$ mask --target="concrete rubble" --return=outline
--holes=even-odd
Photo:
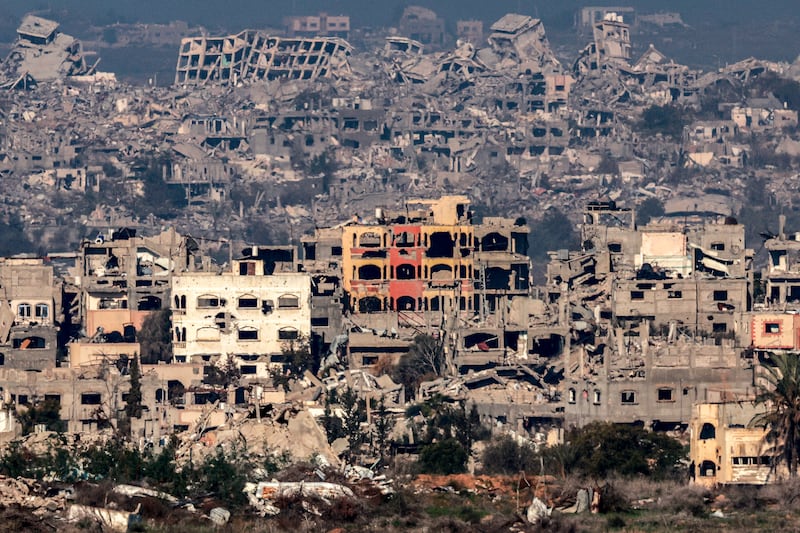
[[[443,20],[426,8],[408,8],[399,33],[379,37],[375,50],[359,49],[340,36],[277,35],[249,29],[228,36],[183,37],[172,87],[129,86],[87,64],[79,42],[58,32],[58,23],[30,16],[23,20],[11,53],[0,69],[0,168],[6,200],[0,214],[25,228],[21,235],[49,254],[0,260],[0,384],[3,396],[0,433],[8,441],[22,434],[20,415],[43,401],[57,402],[69,434],[97,435],[116,430],[130,385],[130,361],[141,354],[144,322],[164,311],[168,338],[151,360],[141,361],[144,412],[131,429],[138,442],[155,446],[177,433],[180,462],[239,445],[249,454],[289,453],[299,461],[317,455],[349,480],[390,494],[392,481],[345,459],[349,442],[330,442],[321,422],[342,412],[325,400],[351,389],[369,406],[365,430],[373,423],[374,403],[381,399],[395,429],[404,427],[409,397],[421,401],[440,395],[476,409],[485,425],[539,445],[557,442],[567,427],[605,419],[679,432],[690,424],[693,402],[748,397],[758,363],[752,352],[771,348],[750,326],[781,323],[798,302],[797,237],[780,223],[764,237],[765,270],[758,272],[756,249],[735,217],[749,205],[748,183],[763,183],[768,204],[799,201],[797,109],[774,93],[750,94],[770,80],[800,80],[800,59],[791,65],[749,58],[707,73],[675,62],[652,45],[636,59],[625,10],[586,20],[589,42],[571,64],[561,62],[549,44],[542,19],[508,13],[489,26],[486,39],[445,44]],[[438,342],[444,359],[440,373],[410,391],[388,375],[422,333]],[[350,486],[323,481],[304,483],[264,482],[249,488],[250,501],[264,514],[275,513],[274,495],[354,496]],[[533,230],[558,209],[573,218],[581,238],[575,247],[551,250],[536,274],[528,253],[539,251]],[[649,130],[648,117],[660,112],[692,117],[672,132]],[[292,349],[304,339],[320,368],[295,370]],[[119,523],[127,516],[76,507],[72,514]],[[637,221],[637,209],[652,199],[664,213]],[[145,489],[117,486],[120,493],[173,499]],[[35,492],[22,482],[6,481],[14,495]],[[29,437],[31,446],[47,446],[41,426]],[[355,454],[367,464],[371,452],[364,445]],[[757,297],[755,273],[761,274],[765,290]],[[55,505],[30,495],[33,508]],[[669,17],[652,19],[652,24],[680,24]],[[538,503],[531,512],[537,521],[545,517]],[[228,521],[221,509],[211,519]]]

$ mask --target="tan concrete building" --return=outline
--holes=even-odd
[[[781,465],[774,471],[772,467],[773,458],[769,445],[765,442],[766,430],[760,427],[754,428],[749,427],[750,422],[759,411],[751,402],[700,403],[693,407],[690,429],[690,456],[693,482],[710,487],[716,484],[765,484],[786,476],[786,470]]]
[[[55,367],[57,351],[59,324],[64,320],[61,305],[62,284],[55,279],[53,267],[41,259],[36,258],[8,258],[0,260],[0,361],[3,367],[26,370],[41,370]]]

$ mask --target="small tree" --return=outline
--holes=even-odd
[[[494,440],[489,444],[485,448],[482,459],[483,465],[485,472],[495,474],[514,474],[522,471],[529,472],[533,471],[536,467],[536,454],[532,446],[517,443],[511,436],[503,436]]]
[[[281,347],[283,358],[283,368],[272,372],[273,386],[281,386],[288,392],[291,380],[301,379],[307,369],[314,372],[318,369],[318,363],[313,356],[311,352],[309,339],[305,337],[286,341]]]
[[[42,424],[49,431],[64,432],[66,429],[66,423],[60,417],[60,402],[51,399],[47,399],[30,407],[25,411],[17,415],[17,419],[22,427],[22,434],[27,435],[33,432],[36,426]]]
[[[445,365],[444,344],[444,339],[425,334],[420,334],[414,338],[408,352],[401,357],[400,361],[393,374],[393,379],[405,387],[407,398],[413,398],[420,383],[428,377],[435,377],[443,374]]]
[[[344,413],[343,422],[343,430],[348,442],[347,457],[351,458],[358,452],[360,445],[365,441],[365,435],[361,428],[361,423],[366,419],[364,406],[360,402],[356,393],[352,388],[347,387],[340,397],[340,404]]]
[[[392,427],[392,421],[385,403],[385,397],[381,396],[374,411],[374,418],[373,427],[375,451],[383,460]]]
[[[170,331],[171,325],[171,311],[168,309],[162,309],[152,313],[145,318],[137,335],[137,340],[139,341],[141,349],[141,362],[144,364],[155,364],[160,361],[169,362],[172,358],[172,347]]]
[[[141,375],[138,355],[134,354],[130,364],[130,387],[126,402],[125,413],[128,418],[141,418],[142,412],[142,404]]]
[[[325,395],[324,411],[322,419],[323,428],[325,429],[329,444],[337,439],[345,436],[342,419],[340,417],[333,415],[331,407],[336,400],[335,389]]]

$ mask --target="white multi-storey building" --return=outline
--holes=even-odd
[[[176,362],[211,362],[222,364],[231,358],[240,369],[243,377],[268,378],[270,367],[282,363],[283,349],[290,341],[310,338],[310,278],[308,274],[293,272],[293,262],[276,262],[265,258],[255,249],[250,257],[233,261],[233,270],[218,274],[214,272],[188,272],[173,276],[172,295],[172,321],[173,355]]]

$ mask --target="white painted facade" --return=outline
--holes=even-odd
[[[270,364],[279,361],[283,346],[291,339],[310,336],[310,277],[307,273],[279,272],[270,275],[254,274],[263,270],[258,259],[243,259],[234,262],[232,271],[219,274],[208,272],[189,272],[173,275],[171,298],[173,353],[176,362],[211,361],[222,362],[233,356],[244,377],[268,378]],[[248,269],[248,263],[255,263]]]

